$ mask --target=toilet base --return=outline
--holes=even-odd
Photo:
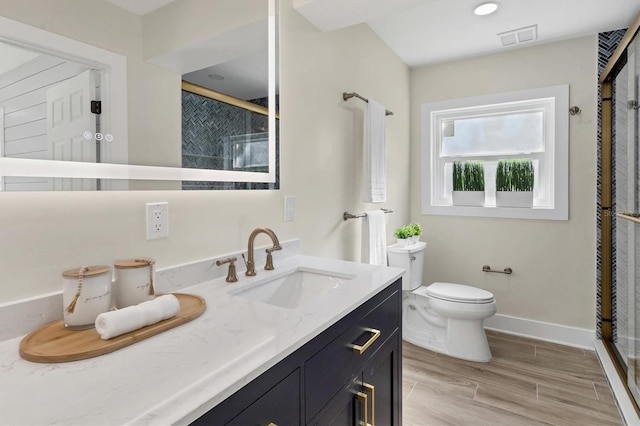
[[[407,342],[431,351],[443,354],[449,356],[465,360],[477,362],[489,362],[492,357],[490,349],[484,333],[482,335],[484,341],[477,342],[473,343],[469,342],[463,345],[454,345],[450,350],[445,346],[442,341],[427,333],[416,330],[411,330],[403,326],[403,340]],[[468,349],[473,347],[472,352]]]
[[[448,318],[449,336],[447,344],[449,355],[459,358],[479,362],[486,362],[490,361],[492,357],[484,329],[483,325],[483,321],[472,321],[460,320]],[[464,339],[459,337],[464,335]]]
[[[465,360],[477,362],[487,362],[491,360],[491,353],[483,326],[483,320],[446,319],[446,326],[439,326],[424,320],[417,311],[417,307],[405,303],[403,307],[403,340],[428,350]]]
[[[446,353],[446,334],[444,328],[434,326],[430,327],[425,327],[425,322],[418,315],[414,307],[406,306],[403,317],[403,340],[426,349],[441,353]]]

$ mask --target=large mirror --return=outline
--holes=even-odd
[[[0,185],[1,190],[133,189],[278,189],[279,129],[278,101],[278,25],[276,0],[212,0],[204,3],[193,0],[175,0],[168,5],[142,17],[142,55],[135,55],[123,47],[124,54],[85,42],[80,30],[68,37],[33,27],[28,18],[17,20],[0,16]]]

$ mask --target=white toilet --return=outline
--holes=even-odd
[[[496,313],[496,303],[491,292],[465,285],[448,283],[436,282],[428,286],[421,286],[423,271],[426,242],[419,243],[405,247],[393,245],[387,247],[389,266],[404,268],[406,272],[403,278],[403,339],[418,346],[454,357],[472,361],[487,362],[492,358],[482,322]]]

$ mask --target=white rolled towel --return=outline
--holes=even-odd
[[[100,314],[96,319],[95,324],[96,331],[100,334],[101,338],[105,340],[148,326],[177,315],[180,309],[179,300],[173,295],[164,295],[156,297],[154,300],[144,302],[137,305],[131,306],[121,309]]]

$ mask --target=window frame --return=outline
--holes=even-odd
[[[421,189],[422,203],[422,213],[430,215],[445,215],[557,220],[568,220],[569,114],[569,84],[560,85],[442,101],[423,103],[421,107],[422,132],[421,139],[422,159]],[[514,107],[513,112],[524,111],[528,105],[540,104],[539,100],[552,100],[550,107],[545,110],[543,122],[545,138],[545,153],[528,153],[527,157],[540,159],[541,177],[536,184],[538,189],[549,195],[546,200],[531,208],[512,208],[489,205],[475,207],[451,205],[450,198],[441,196],[444,192],[444,161],[439,161],[441,141],[441,126],[434,126],[438,114],[442,117],[451,116],[448,110],[469,111],[477,110],[472,115],[484,115],[493,111],[510,111],[510,104]],[[515,158],[523,154],[488,154],[481,159],[488,161],[504,158]],[[470,156],[455,156],[456,160],[479,159],[477,155]]]

